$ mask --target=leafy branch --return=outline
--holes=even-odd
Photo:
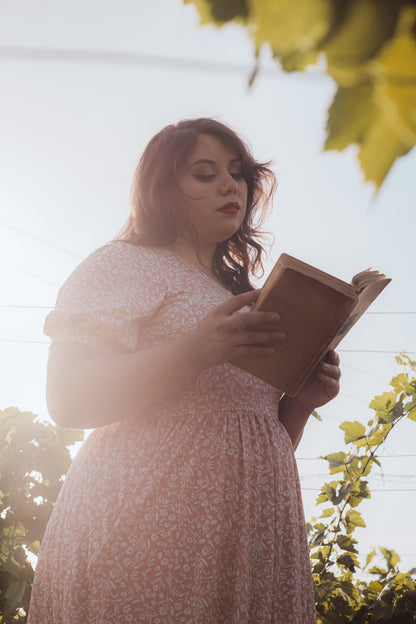
[[[395,161],[410,151],[416,143],[416,8],[414,0],[297,0],[293,2],[281,0],[182,0],[196,5],[202,24],[213,23],[219,26],[232,22],[244,28],[253,41],[256,51],[256,65],[250,83],[258,71],[258,51],[265,45],[271,50],[273,57],[285,72],[304,72],[311,66],[320,64],[335,83],[337,89],[328,111],[325,150],[343,150],[351,144],[357,145],[359,163],[366,179],[371,181],[379,188]]]
[[[16,408],[9,408],[0,412],[0,611],[0,624],[26,622],[34,571],[32,563],[39,553],[40,544],[46,525],[71,462],[71,458],[68,446],[82,440],[84,433],[78,430],[60,429],[48,423],[37,420],[34,414],[27,412],[21,412]]]
[[[411,376],[411,372],[416,370],[416,364],[405,354],[395,359],[409,370],[394,377],[391,382],[392,390],[374,398],[369,407],[375,411],[374,417],[365,425],[357,421],[348,421],[340,424],[348,450],[329,454],[324,457],[328,464],[330,474],[340,473],[340,478],[324,484],[317,499],[317,504],[331,503],[332,507],[324,509],[318,522],[307,524],[310,541],[312,568],[315,584],[318,617],[322,623],[368,622],[383,618],[385,621],[392,607],[387,598],[396,592],[405,590],[406,599],[399,604],[404,604],[410,596],[416,602],[416,588],[410,572],[404,575],[394,569],[400,558],[392,550],[379,549],[387,563],[387,569],[373,568],[369,572],[379,576],[378,582],[372,581],[368,586],[361,581],[354,581],[353,575],[360,566],[358,559],[357,540],[351,537],[356,528],[366,526],[364,519],[356,508],[363,500],[371,497],[367,477],[375,464],[380,466],[379,452],[392,430],[404,417],[416,422],[416,378]],[[366,567],[375,555],[374,550],[367,558]],[[369,620],[363,619],[365,608],[371,616]],[[372,603],[366,606],[362,603],[364,599]]]

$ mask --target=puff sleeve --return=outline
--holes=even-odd
[[[125,353],[137,350],[141,328],[156,314],[163,304],[167,290],[166,281],[153,255],[152,250],[121,242],[114,242],[100,248],[95,251],[75,269],[60,289],[55,309],[47,316],[43,332],[52,338],[52,343],[61,342],[80,342],[107,353]]]

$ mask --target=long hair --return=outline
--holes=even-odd
[[[255,161],[246,145],[235,132],[223,124],[211,118],[201,118],[181,121],[174,125],[167,126],[151,139],[140,159],[134,175],[131,193],[131,208],[130,215],[122,231],[115,239],[138,245],[158,247],[169,247],[176,239],[179,226],[186,226],[192,235],[190,224],[185,222],[178,204],[177,183],[178,172],[195,146],[200,135],[207,134],[217,138],[240,159],[242,174],[248,186],[247,205],[244,220],[238,231],[229,238],[217,244],[213,257],[211,269],[216,277],[234,294],[253,289],[249,276],[261,274],[263,270],[262,258],[264,250],[261,244],[263,235],[260,231],[276,185],[276,179],[269,167],[270,163],[262,163]],[[198,243],[194,232],[192,237],[197,248]]]

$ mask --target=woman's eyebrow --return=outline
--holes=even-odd
[[[194,161],[191,163],[190,163],[189,167],[191,167],[195,165],[203,163],[215,165],[215,161],[207,159],[199,159],[195,161]]]
[[[191,167],[195,165],[203,163],[208,164],[215,165],[216,163],[215,161],[208,159],[199,159],[190,163],[189,167]],[[236,163],[241,164],[241,160],[239,158],[235,158],[230,160],[229,165],[234,164]]]

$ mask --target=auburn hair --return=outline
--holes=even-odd
[[[214,274],[234,295],[253,289],[249,277],[263,273],[262,259],[264,251],[261,242],[264,236],[260,230],[269,207],[276,184],[276,177],[269,167],[270,163],[257,162],[242,139],[227,126],[211,118],[200,118],[180,121],[176,124],[165,127],[150,140],[139,161],[133,179],[131,194],[131,208],[129,217],[123,229],[115,240],[124,241],[132,244],[156,247],[169,247],[176,239],[179,225],[188,227],[197,249],[198,242],[189,224],[184,223],[179,206],[179,198],[176,192],[178,172],[196,145],[199,136],[205,134],[216,137],[240,159],[242,173],[248,188],[246,213],[240,229],[229,238],[217,244],[213,257],[211,268]]]

